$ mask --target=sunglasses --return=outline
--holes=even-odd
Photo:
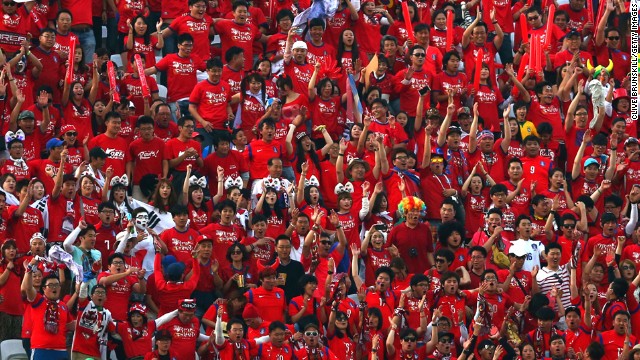
[[[14,2],[3,2],[3,5],[8,6],[15,6],[18,5]]]
[[[426,53],[414,53],[413,56],[418,57],[426,57]]]
[[[319,242],[323,245],[331,245],[332,243],[333,242],[329,241],[324,240],[324,241]]]
[[[73,137],[78,135],[78,133],[76,132],[68,132],[67,131],[66,136]]]
[[[621,38],[617,36],[611,36],[613,37],[608,37],[609,40],[618,40]]]
[[[308,337],[313,337],[318,336],[318,332],[316,331],[308,331],[303,334]]]
[[[431,159],[431,163],[443,163],[445,159],[438,157],[435,158]]]
[[[449,343],[449,344],[453,343],[453,340],[448,338],[443,338],[445,339],[439,339],[439,343],[443,343],[445,344]]]
[[[447,260],[440,258],[435,259],[435,262],[438,263],[445,263],[446,261]]]
[[[538,19],[540,17],[536,15],[537,16],[528,17],[527,20],[530,21],[534,21]]]
[[[339,321],[348,321],[348,317],[344,316],[339,316],[341,317],[336,317],[336,320]]]
[[[484,346],[483,349],[487,350],[491,350],[495,348],[495,346],[493,345],[488,345],[488,344]]]
[[[234,251],[230,254],[235,254],[233,255],[239,254],[243,254],[243,252],[241,251]]]
[[[625,266],[621,266],[620,269],[624,271],[627,270],[635,270],[633,266],[629,265],[623,265]]]
[[[408,342],[416,342],[416,338],[414,337],[405,337],[403,340],[403,341]]]
[[[576,225],[574,224],[564,224],[563,227],[568,229],[572,229],[576,227]]]

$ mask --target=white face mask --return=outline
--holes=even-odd
[[[146,229],[148,224],[149,219],[148,214],[144,213],[139,213],[141,214],[136,215],[135,222],[135,226],[139,229]]]

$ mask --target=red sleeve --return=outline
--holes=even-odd
[[[196,85],[196,86],[191,93],[190,97],[189,98],[189,102],[196,105],[199,104],[199,101],[201,97],[201,86]]]
[[[169,68],[169,61],[167,57],[168,56],[166,56],[161,59],[155,65],[156,69],[160,71],[167,71]]]
[[[156,80],[153,77],[147,76],[147,82],[151,93],[158,93],[159,91]]]

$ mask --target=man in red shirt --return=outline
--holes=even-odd
[[[168,249],[168,254],[175,256],[177,260],[182,262],[185,264],[191,264],[192,252],[196,246],[196,240],[199,236],[198,232],[188,227],[187,228],[188,212],[187,206],[181,205],[175,205],[171,210],[175,227],[165,230],[160,234],[160,238],[166,245]]]
[[[244,50],[242,48],[235,46],[231,46],[224,55],[225,61],[226,63],[223,68],[221,78],[230,85],[232,96],[241,92],[241,84],[242,80],[245,76],[244,68],[245,58]]]
[[[212,28],[213,20],[209,15],[205,14],[207,3],[203,0],[189,0],[189,13],[174,19],[169,26],[160,33],[165,39],[174,33],[178,33],[178,44],[180,50],[180,35],[189,34],[192,38],[195,54],[201,59],[207,59],[211,58],[210,45],[210,36],[215,35]]]
[[[536,127],[543,122],[547,122],[552,125],[553,131],[552,138],[557,141],[564,142],[566,136],[562,122],[561,113],[561,109],[566,99],[566,95],[562,95],[562,99],[559,92],[556,96],[551,83],[544,81],[536,84],[535,91],[537,97],[533,97],[531,101],[528,114],[526,119],[531,119]]]
[[[598,341],[604,348],[604,355],[601,360],[617,360],[619,357],[628,343],[628,350],[638,343],[636,336],[631,334],[629,328],[630,314],[626,311],[622,310],[615,313],[613,319],[613,329],[601,333],[598,337]],[[633,329],[634,333],[637,329]]]
[[[196,303],[194,299],[183,299],[179,301],[177,316],[161,327],[160,330],[168,330],[172,336],[172,345],[171,350],[176,359],[187,360],[195,360],[196,341],[208,341],[209,337],[200,333],[200,321],[194,316],[196,308]]]
[[[80,358],[100,358],[102,353],[102,346],[106,343],[107,337],[107,333],[115,333],[115,324],[112,319],[110,311],[104,308],[107,292],[105,287],[100,285],[95,285],[90,291],[86,282],[80,286],[79,297],[79,313],[77,319],[76,327],[73,339],[72,356]],[[90,300],[87,297],[89,290],[92,294]]]
[[[164,103],[160,103],[153,111],[152,107],[152,114],[155,122],[154,129],[154,135],[159,138],[165,143],[169,140],[178,136],[180,132],[176,123],[177,122],[172,121],[172,117],[175,113],[168,104]],[[184,113],[188,116],[188,111]],[[182,116],[180,112],[180,117]]]
[[[62,360],[68,359],[68,354],[66,348],[66,330],[73,330],[73,320],[65,303],[60,301],[61,287],[60,280],[54,275],[48,277],[42,280],[42,294],[38,293],[33,285],[33,273],[38,270],[37,266],[38,260],[34,257],[27,266],[26,273],[22,281],[21,290],[26,295],[26,299],[29,303],[31,320],[37,325],[32,327],[31,339],[32,359],[43,360],[47,359]]]
[[[39,46],[31,48],[32,54],[39,60],[46,71],[40,71],[34,84],[34,88],[39,88],[44,85],[49,86],[53,91],[53,104],[60,104],[61,89],[60,82],[65,77],[66,67],[58,52],[54,51],[54,47],[56,42],[56,32],[52,29],[46,28],[42,30],[39,39]]]
[[[142,178],[147,175],[156,175],[161,176],[162,172],[162,163],[164,156],[164,141],[154,135],[154,120],[148,116],[141,116],[136,123],[140,137],[132,142],[128,148],[126,171],[128,178],[131,179],[133,186],[133,197],[140,201],[146,201],[139,185]]]
[[[8,210],[8,214],[10,218],[8,222],[7,231],[12,234],[16,241],[17,251],[16,258],[24,255],[30,250],[30,238],[36,233],[41,233],[44,226],[44,221],[41,211],[33,207],[29,206],[33,197],[33,183],[26,180],[22,180],[16,186],[16,191],[19,196],[20,202],[19,206],[9,206]]]
[[[112,167],[113,171],[113,177],[117,176],[119,177],[125,174],[126,166],[126,162],[128,161],[129,147],[128,141],[119,136],[118,133],[120,132],[122,120],[120,116],[117,112],[110,112],[105,115],[105,123],[106,129],[105,133],[99,135],[93,138],[89,141],[88,148],[92,149],[96,147],[102,148],[108,156],[105,162],[106,168]],[[87,153],[84,157],[88,157]]]
[[[244,158],[243,154],[235,150],[230,150],[231,136],[227,134],[221,134],[215,147],[215,151],[205,158],[202,173],[209,179],[210,193],[213,196],[217,194],[217,185],[219,180],[222,181],[229,177],[234,178],[241,177],[243,180],[243,187],[246,187],[249,179],[249,168]],[[224,179],[217,179],[217,168],[221,166],[224,170]]]
[[[601,217],[602,233],[592,237],[588,240],[585,247],[582,252],[581,259],[583,269],[594,254],[594,250],[596,247],[601,250],[602,255],[598,257],[597,262],[604,265],[607,261],[606,257],[608,252],[614,252],[617,245],[617,241],[614,237],[618,226],[618,221],[615,215],[611,213],[603,213]]]
[[[162,170],[162,177],[167,178],[170,173],[173,178],[172,183],[175,189],[179,189],[182,187],[186,173],[187,164],[193,167],[203,167],[201,144],[197,141],[192,139],[195,125],[195,121],[190,117],[181,117],[178,121],[178,127],[179,133],[178,137],[171,139],[165,143]]]
[[[403,214],[405,221],[398,225],[393,227],[388,237],[387,242],[389,246],[393,245],[397,247],[399,254],[406,262],[408,273],[423,273],[428,269],[435,264],[434,257],[434,246],[430,227],[427,223],[423,223],[419,221],[424,203],[418,199],[419,202],[408,202],[409,207],[404,207]]]
[[[78,224],[81,217],[81,202],[76,192],[76,184],[77,180],[73,174],[65,174],[67,155],[67,149],[62,152],[60,164],[55,179],[55,184],[47,203],[49,214],[48,240],[53,243],[62,243]]]
[[[224,132],[228,133],[231,128],[233,120],[235,116],[230,105],[237,103],[232,98],[232,93],[231,86],[225,81],[221,79],[223,64],[219,58],[214,58],[207,61],[206,67],[208,78],[198,83],[191,93],[189,100],[189,111],[191,115],[196,121],[196,130],[205,138],[201,145],[205,148],[215,142],[220,133]]]
[[[416,116],[418,100],[420,97],[419,91],[424,88],[431,86],[435,72],[427,66],[425,61],[427,54],[426,48],[419,45],[414,45],[410,50],[411,67],[401,71],[396,74],[396,78],[398,82],[395,87],[395,91],[399,93],[401,110],[406,112],[411,118]],[[442,55],[436,47],[428,47],[440,55],[440,65]],[[425,102],[422,110],[426,112],[429,102]]]
[[[146,292],[146,280],[144,279],[145,269],[140,270],[135,267],[126,267],[124,256],[120,253],[115,253],[108,257],[109,269],[99,274],[97,278],[98,283],[107,289],[107,299],[104,306],[111,311],[114,320],[119,321],[128,321],[127,312],[129,308],[129,301],[130,297],[133,292],[143,294]]]
[[[284,321],[287,310],[287,305],[285,295],[283,290],[276,286],[276,278],[277,276],[275,268],[267,267],[259,273],[259,277],[262,284],[260,287],[249,290],[245,295],[249,304],[253,304],[260,309],[263,320],[268,322],[275,321]]]
[[[271,159],[281,159],[284,155],[282,145],[278,142],[274,141],[275,129],[275,121],[271,118],[264,118],[258,125],[258,129],[262,137],[253,139],[247,146],[246,152],[248,156],[250,179],[252,180],[263,179],[270,175],[268,166],[271,166]]]
[[[553,166],[553,162],[548,158],[540,155],[540,139],[534,135],[528,135],[523,141],[523,147],[526,155],[522,158],[522,164],[525,182],[523,184],[523,188],[531,188],[531,184],[535,183],[534,191],[538,194],[545,192],[549,187],[549,175]]]
[[[198,71],[204,71],[206,67],[204,59],[191,52],[194,47],[194,38],[188,33],[179,34],[177,41],[178,45],[178,52],[169,54],[161,59],[155,66],[145,69],[145,74],[149,75],[157,73],[158,71],[165,72],[167,76],[167,100],[172,111],[180,110],[180,114],[184,116],[189,114],[188,107],[188,99],[192,91],[198,82]],[[207,45],[207,52],[209,48]]]
[[[46,148],[49,153],[48,159],[37,159],[29,162],[29,167],[32,172],[32,176],[42,181],[44,185],[46,193],[51,193],[54,187],[56,175],[58,171],[61,159],[61,154],[64,149],[64,142],[57,138],[52,138],[46,144]],[[71,173],[73,170],[72,164],[65,163],[64,173]]]
[[[492,11],[490,15],[492,23],[495,29],[496,36],[494,37],[492,42],[487,42],[489,30],[487,24],[481,21],[481,16],[477,16],[473,23],[464,31],[461,43],[462,44],[465,69],[468,78],[472,79],[479,50],[483,50],[483,55],[482,62],[488,64],[490,70],[490,79],[496,79],[494,61],[497,50],[501,48],[504,36],[501,28],[495,18],[495,11]]]
[[[314,66],[307,62],[307,58],[308,48],[306,42],[299,40],[294,42],[294,37],[296,33],[294,29],[290,29],[288,34],[283,58],[284,60],[284,72],[292,81],[294,91],[300,94],[308,94],[308,85],[314,72]]]
[[[144,115],[145,109],[145,103],[150,106],[152,102],[159,99],[159,91],[156,80],[150,76],[145,74],[145,79],[150,93],[150,97],[145,97],[143,94],[142,82],[139,74],[135,57],[131,57],[130,61],[132,69],[132,73],[127,74],[122,78],[120,88],[126,95],[126,98],[130,100],[134,104],[136,111],[135,115],[139,116]],[[143,70],[145,65],[145,58],[144,54],[139,54],[141,58]]]
[[[582,36],[587,36],[593,33],[594,24],[589,20],[588,11],[585,5],[586,0],[570,0],[568,4],[559,5],[558,10],[566,11],[569,17],[569,21],[566,27],[570,29],[575,29],[580,32]],[[594,16],[596,12],[594,8]]]
[[[252,67],[254,54],[253,49],[254,41],[259,41],[266,44],[268,37],[261,33],[257,26],[252,25],[247,22],[249,13],[249,6],[247,2],[241,0],[233,2],[233,20],[223,19],[214,19],[214,24],[215,32],[226,41],[222,41],[222,53],[226,54],[227,50],[232,46],[236,46],[241,47],[244,51],[245,57],[244,70],[249,71]]]

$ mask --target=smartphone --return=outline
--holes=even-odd
[[[374,225],[374,229],[375,229],[379,231],[386,231],[387,229],[387,227],[386,226],[382,224],[377,224],[379,225]]]
[[[426,94],[432,90],[430,88],[427,84],[426,86],[419,90],[419,94],[422,96],[426,95]]]

